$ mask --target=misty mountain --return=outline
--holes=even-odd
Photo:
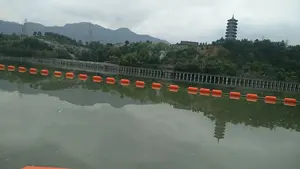
[[[126,28],[121,28],[114,30],[108,29],[98,25],[93,24],[86,22],[67,24],[63,26],[45,26],[41,24],[37,23],[27,22],[25,28],[27,35],[32,35],[34,31],[39,31],[43,33],[46,32],[51,32],[61,34],[77,40],[88,41],[92,40],[93,41],[99,41],[102,43],[122,43],[127,40],[130,42],[137,42],[141,41],[143,42],[147,41],[156,42],[163,42],[167,43],[169,42],[147,35],[142,35],[134,33],[130,29]],[[11,34],[15,33],[17,34],[21,34],[23,29],[22,30],[23,25],[15,22],[11,22],[5,21],[0,20],[0,31],[4,34]],[[91,30],[92,37],[90,35],[89,30]]]

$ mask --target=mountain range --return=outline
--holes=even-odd
[[[105,28],[101,26],[94,24],[86,22],[75,23],[67,24],[63,26],[45,26],[39,23],[27,22],[25,25],[25,31],[27,35],[32,35],[34,31],[38,32],[39,31],[43,33],[46,32],[51,32],[67,36],[73,38],[77,40],[88,41],[98,41],[102,43],[122,43],[127,40],[130,42],[140,42],[150,41],[155,43],[160,42],[168,43],[167,41],[163,40],[147,35],[143,35],[132,32],[129,28],[121,28],[114,30]],[[19,23],[0,20],[0,33],[7,34],[11,34],[15,33],[17,34],[21,34],[23,29],[23,24],[19,24]]]

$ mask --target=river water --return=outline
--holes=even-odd
[[[300,169],[300,111],[299,106],[293,107],[288,107],[281,104],[271,105],[262,102],[252,103],[241,100],[230,100],[226,98],[216,98],[196,95],[190,95],[185,92],[172,93],[166,90],[156,91],[149,88],[139,89],[134,86],[126,86],[103,84],[97,84],[90,82],[81,82],[77,80],[56,79],[52,77],[44,77],[0,71],[0,169],[19,169],[28,165],[61,167],[77,169],[202,169]]]

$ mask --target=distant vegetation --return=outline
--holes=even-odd
[[[39,32],[34,32],[34,36],[29,37],[14,35],[0,35],[0,52],[4,55],[26,57],[58,58],[75,59],[90,61],[108,62],[122,65],[131,66],[161,68],[168,68],[183,71],[238,76],[253,78],[258,78],[289,81],[300,82],[300,46],[291,46],[284,42],[272,42],[269,40],[257,40],[253,41],[247,40],[225,40],[221,38],[211,44],[189,45],[183,45],[177,44],[171,45],[163,43],[142,42],[130,43],[128,41],[118,44],[112,44],[110,43],[104,44],[97,42],[84,43],[59,34],[47,32],[43,35]]]

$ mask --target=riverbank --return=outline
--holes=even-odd
[[[63,36],[53,34],[28,37],[22,37],[15,35],[0,35],[0,53],[7,56],[22,57],[26,58],[31,57],[65,59],[72,59],[85,61],[102,62],[116,64],[123,66],[139,67],[157,69],[168,69],[174,71],[182,71],[186,72],[227,76],[235,76],[244,78],[294,82],[300,82],[300,46],[291,46],[284,42],[272,42],[269,40],[257,40],[253,41],[247,40],[239,40],[231,41],[220,39],[210,44],[202,43],[200,45],[194,46],[175,44],[171,45],[162,43],[154,43],[148,42],[142,43],[130,43],[127,41],[122,44],[102,44],[98,42],[91,42],[84,44]]]
[[[135,67],[121,66],[113,64],[106,63],[92,62],[71,60],[53,59],[41,59],[31,58],[9,57],[0,57],[0,59],[5,60],[12,62],[39,64],[56,68],[77,70],[81,71],[99,73],[113,75],[122,75],[138,77],[145,78],[157,79],[161,80],[179,82],[185,82],[191,84],[201,84],[216,85],[228,87],[239,87],[255,89],[261,89],[274,91],[287,92],[300,92],[300,83],[292,83],[280,81],[272,81],[260,79],[252,79],[240,77],[230,76],[225,76],[206,74],[175,71],[171,70],[142,68]]]

